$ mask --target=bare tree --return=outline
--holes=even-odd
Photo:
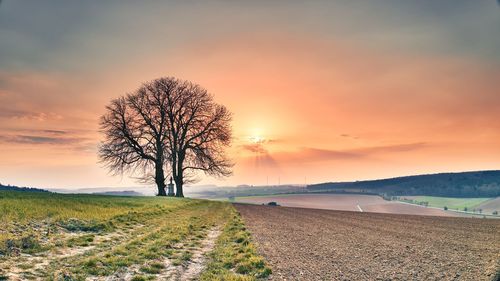
[[[190,82],[169,77],[155,80],[144,84],[136,91],[123,97],[114,100],[106,107],[107,113],[101,117],[101,129],[105,135],[105,140],[101,145],[99,152],[100,159],[114,174],[123,174],[124,172],[141,173],[143,179],[154,179],[158,188],[158,195],[165,195],[165,174],[164,169],[169,169],[176,184],[176,196],[183,197],[183,184],[192,180],[197,171],[201,171],[208,175],[215,176],[227,176],[231,174],[232,164],[224,153],[225,148],[229,146],[231,141],[231,114],[225,107],[214,102],[213,97],[204,88]]]
[[[148,92],[142,87],[134,93],[113,100],[106,108],[106,114],[101,117],[100,126],[102,131],[105,135],[105,140],[100,144],[99,155],[101,160],[114,174],[121,174],[125,172],[140,173],[142,181],[154,180],[158,188],[158,196],[165,196],[165,175],[164,170],[168,151],[164,145],[163,136],[166,129],[165,99],[162,95]]]
[[[211,176],[230,176],[232,164],[223,152],[231,143],[231,128],[230,124],[232,116],[225,106],[215,103],[212,96],[200,86],[187,81],[183,81],[172,78],[162,78],[152,82],[148,86],[149,90],[166,93],[168,103],[167,110],[168,128],[166,137],[172,175],[176,185],[176,196],[183,197],[183,185],[190,180],[195,173],[200,171]]]

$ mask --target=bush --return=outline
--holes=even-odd
[[[444,206],[444,210],[448,210],[448,207],[446,206]]]

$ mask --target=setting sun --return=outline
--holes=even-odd
[[[263,137],[256,135],[251,137],[250,136],[250,141],[253,143],[260,143],[264,142],[265,139]]]

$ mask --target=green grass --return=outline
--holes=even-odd
[[[492,198],[453,198],[445,197],[423,196],[413,196],[411,197],[407,197],[420,202],[429,202],[429,206],[434,207],[442,208],[446,206],[450,209],[457,210],[457,209],[462,211],[466,208],[471,211],[482,203]],[[401,198],[405,198],[402,195]]]
[[[221,235],[218,239],[215,249],[210,255],[210,260],[206,269],[201,276],[199,280],[207,281],[211,280],[244,281],[255,280],[265,278],[271,274],[271,269],[266,263],[263,257],[260,256],[251,240],[250,233],[247,231],[241,218],[233,208],[230,219],[226,224]]]
[[[173,209],[186,203],[172,198],[144,197],[130,197],[91,195],[86,194],[70,195],[51,193],[16,192],[0,191],[0,222],[6,222],[10,221],[25,222],[31,220],[49,219],[53,221],[62,221],[71,219],[102,222],[120,215],[124,215],[134,212],[142,212],[155,210],[163,208]]]
[[[221,236],[218,238],[215,250],[210,254],[210,262],[202,276],[206,280],[253,280],[269,275],[270,271],[262,257],[258,255],[247,231],[232,205],[224,202],[174,198],[101,196],[97,195],[71,195],[19,192],[0,192],[0,222],[2,226],[0,233],[0,276],[5,276],[14,268],[23,267],[26,271],[24,277],[47,280],[84,280],[89,277],[106,277],[131,268],[136,268],[134,280],[154,280],[156,275],[160,274],[166,270],[165,261],[169,260],[173,265],[184,266],[189,263],[192,257],[192,247],[199,247],[209,230],[216,228],[223,229]],[[29,258],[31,254],[36,254],[50,261],[41,268]]]

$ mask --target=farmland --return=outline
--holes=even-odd
[[[385,214],[265,206],[236,204],[237,208],[257,243],[261,252],[273,268],[272,280],[448,280],[498,280],[500,276],[500,240],[498,236],[500,232],[500,220]]]
[[[252,280],[269,275],[270,270],[258,254],[239,216],[229,203],[187,199],[147,197],[124,197],[89,195],[65,195],[45,193],[0,192],[0,222],[2,226],[0,234],[0,279],[17,280],[35,279],[50,280],[190,280],[194,279],[207,280],[221,279],[236,280]]]
[[[422,196],[401,196],[402,199],[412,200],[415,202],[428,202],[428,205],[434,207],[442,208],[445,206],[449,209],[458,210],[462,210],[466,209],[470,211],[477,209],[483,211],[482,206],[489,201],[500,202],[500,201],[496,200],[496,201],[491,198],[454,198],[444,197]],[[498,202],[495,207],[492,202],[487,205],[491,207],[487,209],[489,214],[494,210],[500,210],[500,205]]]
[[[394,201],[388,201],[379,196],[371,195],[341,194],[298,194],[278,195],[260,196],[238,197],[234,198],[236,202],[257,204],[265,204],[272,201],[276,202],[280,205],[290,207],[310,208],[335,210],[371,212],[383,213],[406,214],[441,216],[459,216],[460,214],[445,211],[432,208],[427,208],[414,205],[404,204]]]

